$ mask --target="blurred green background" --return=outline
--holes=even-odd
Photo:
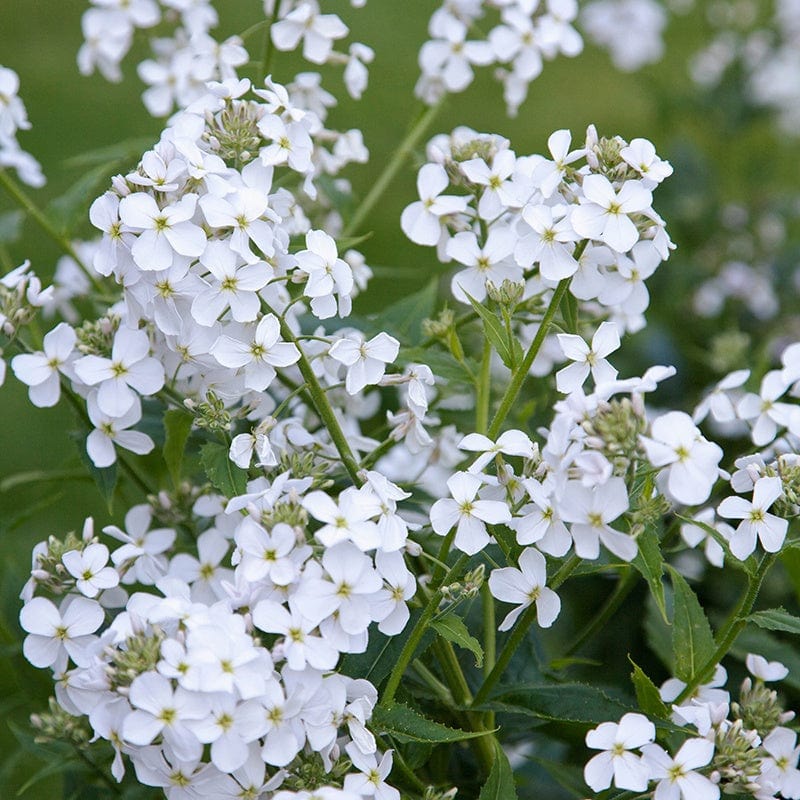
[[[703,324],[669,335],[670,324],[687,318],[686,293],[701,275],[690,256],[713,228],[713,213],[724,200],[752,199],[797,183],[797,144],[774,135],[768,119],[742,109],[735,86],[706,98],[698,97],[687,76],[686,59],[709,34],[700,9],[671,22],[665,59],[630,76],[615,71],[606,54],[588,46],[582,57],[548,62],[515,121],[506,118],[501,88],[484,70],[467,93],[450,98],[430,132],[447,132],[460,123],[509,137],[518,154],[544,151],[549,133],[568,127],[579,142],[588,123],[595,123],[601,134],[651,138],[661,156],[671,158],[677,171],[655,203],[680,249],[661,269],[652,291],[651,327],[633,342],[642,363],[679,363],[692,376],[708,379],[701,356],[680,356],[679,352],[703,353]],[[137,136],[157,137],[162,124],[148,116],[139,99],[142,90],[134,66],[146,53],[141,41],[124,62],[125,81],[119,85],[79,75],[74,59],[82,40],[80,18],[87,5],[83,0],[6,0],[0,4],[0,64],[16,69],[33,130],[19,134],[21,146],[39,158],[50,181],[44,189],[30,192],[41,207],[67,190],[82,174],[67,164],[75,155]],[[21,656],[17,595],[29,571],[31,545],[49,536],[80,528],[87,514],[103,525],[110,514],[90,481],[8,483],[8,477],[32,471],[78,467],[78,448],[66,434],[73,424],[67,409],[35,410],[10,372],[0,392],[0,480],[9,488],[0,494],[0,565],[2,569],[0,620],[0,712],[11,724],[24,727],[31,711],[44,706],[52,685],[48,673],[31,668]],[[420,108],[412,93],[418,73],[416,59],[434,3],[424,0],[371,0],[363,10],[353,10],[346,1],[322,4],[342,14],[355,38],[376,50],[367,93],[359,105],[345,98],[338,70],[325,71],[325,86],[341,98],[328,123],[333,129],[362,128],[372,163],[350,170],[356,194],[365,193]],[[369,264],[384,268],[373,285],[372,304],[382,306],[414,290],[429,275],[445,272],[432,253],[409,243],[398,228],[401,209],[415,198],[415,171],[409,165],[365,225],[375,233],[362,247]],[[12,798],[38,765],[20,748],[9,728],[0,721],[0,797]],[[60,252],[28,221],[21,242],[8,249],[15,265],[29,257],[38,274],[51,276]],[[260,19],[261,3],[254,0],[226,0],[216,4],[222,18],[219,33],[239,33]],[[304,67],[293,57],[277,54],[272,73],[283,83]],[[29,797],[61,797],[59,778],[48,779],[30,789]],[[257,59],[261,35],[247,42]],[[0,195],[0,213],[13,207],[7,198]],[[119,503],[112,515],[118,523],[125,511]],[[88,224],[75,235],[90,235]]]

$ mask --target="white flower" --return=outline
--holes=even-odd
[[[89,545],[81,551],[77,550],[71,550],[64,553],[62,557],[62,561],[67,570],[76,580],[76,587],[85,597],[94,598],[103,590],[117,586],[119,582],[119,574],[111,567],[106,566],[109,558],[108,548],[104,544],[95,543]]]
[[[660,781],[655,791],[655,796],[662,800],[717,800],[720,795],[720,788],[708,778],[693,770],[709,764],[714,754],[715,747],[713,741],[701,738],[692,738],[684,743],[674,757],[670,757],[668,753],[657,744],[645,745],[642,749],[644,758],[650,770],[652,779]]]
[[[338,296],[338,312],[340,316],[348,316],[351,306],[351,296],[354,286],[352,269],[343,259],[339,258],[335,240],[323,231],[313,230],[306,234],[306,249],[297,253],[296,257],[298,269],[308,274],[308,279],[304,288],[304,295],[311,298],[311,310],[320,319],[330,318],[337,313],[337,303],[334,293]]]
[[[509,630],[523,611],[534,602],[536,604],[538,624],[544,628],[550,627],[558,615],[561,607],[560,599],[554,591],[546,587],[546,565],[544,557],[539,551],[533,548],[525,548],[519,558],[519,570],[511,567],[492,570],[489,579],[489,586],[492,596],[501,601],[519,605],[510,612],[498,627],[500,631]]]
[[[617,193],[609,181],[604,175],[592,174],[585,177],[582,186],[583,193],[582,204],[573,211],[572,224],[576,232],[582,237],[602,241],[618,253],[627,253],[639,239],[639,232],[629,215],[648,210],[652,202],[651,192],[638,181],[626,181]]]
[[[244,387],[257,391],[264,391],[272,382],[276,375],[275,367],[281,368],[296,363],[300,357],[300,353],[295,343],[280,341],[280,323],[272,313],[263,316],[256,327],[249,326],[242,331],[243,339],[222,335],[213,346],[210,351],[221,365],[234,369],[244,368]]]
[[[43,342],[43,352],[17,355],[11,361],[12,370],[19,380],[29,386],[29,397],[34,406],[41,407],[52,407],[58,402],[60,395],[60,374],[65,374],[69,377],[69,360],[75,348],[76,334],[72,327],[62,322],[45,335]]]
[[[345,749],[353,765],[359,770],[360,774],[351,773],[345,776],[344,790],[356,794],[361,797],[373,797],[377,800],[400,800],[401,796],[398,790],[390,786],[385,782],[391,772],[393,760],[391,750],[387,751],[379,758],[378,754],[364,754],[350,742]]]
[[[116,461],[115,445],[141,455],[151,452],[155,445],[152,439],[145,433],[127,429],[140,421],[142,414],[140,401],[136,398],[129,410],[120,416],[112,416],[104,413],[98,406],[97,395],[94,391],[87,399],[87,413],[95,429],[87,436],[86,449],[95,466],[99,468],[108,467]]]
[[[505,502],[475,499],[482,484],[481,479],[475,475],[464,472],[459,472],[449,478],[447,485],[452,497],[438,500],[433,504],[430,513],[431,524],[435,533],[445,536],[453,527],[457,527],[453,544],[463,552],[471,556],[483,549],[492,540],[486,530],[486,524],[497,524],[506,523],[511,520],[511,515]]]
[[[785,798],[791,798],[795,799],[800,797],[800,771],[797,767],[800,756],[800,747],[796,746],[797,742],[797,734],[788,728],[777,726],[762,740],[762,747],[770,756],[762,761],[762,772],[766,772],[771,769],[777,773],[780,794]]]
[[[492,227],[482,248],[479,244],[476,235],[469,231],[461,231],[446,243],[446,255],[468,268],[454,274],[451,280],[451,290],[455,298],[464,304],[468,302],[467,294],[479,302],[485,300],[487,293],[487,283],[491,281],[494,285],[499,286],[506,280],[517,282],[521,281],[523,276],[522,270],[511,258],[516,238],[510,229],[505,225]]]
[[[401,216],[401,228],[411,241],[417,244],[433,246],[438,243],[442,233],[441,217],[464,212],[467,207],[468,198],[441,194],[449,185],[449,179],[443,166],[439,164],[425,164],[419,171],[417,179],[417,188],[420,200],[411,204],[404,209]]]
[[[294,50],[303,40],[303,58],[316,64],[324,64],[332,51],[334,41],[348,35],[348,28],[336,14],[320,14],[316,0],[305,0],[284,17],[271,26],[270,33],[277,50],[286,51]]]
[[[749,672],[755,677],[765,682],[778,681],[782,680],[788,676],[789,672],[787,667],[778,661],[769,662],[762,656],[750,653],[746,656],[746,665]]]
[[[384,374],[386,364],[393,362],[398,355],[400,344],[395,338],[382,331],[367,342],[361,334],[354,334],[337,340],[329,350],[329,356],[347,367],[345,387],[348,394],[353,395],[361,391],[367,386],[379,383]]]
[[[197,195],[187,194],[177,201],[160,209],[152,196],[142,193],[135,193],[122,198],[119,207],[120,220],[132,231],[139,233],[131,248],[131,254],[137,266],[143,270],[160,270],[169,268],[173,263],[176,254],[198,258],[206,248],[206,235],[200,227],[191,222],[197,204]]]
[[[614,554],[626,561],[631,561],[636,555],[638,548],[635,539],[610,527],[609,523],[616,519],[630,507],[626,485],[622,478],[615,477],[608,480],[606,484],[590,488],[577,481],[568,481],[559,498],[558,504],[562,519],[570,524],[576,554],[582,558],[594,560],[598,557],[600,541]]]
[[[730,540],[730,548],[733,555],[743,561],[754,551],[757,537],[766,552],[774,553],[779,551],[784,541],[788,528],[788,520],[766,512],[783,493],[782,483],[780,477],[762,477],[755,483],[752,503],[741,497],[728,497],[721,502],[717,510],[720,516],[742,520]]]
[[[774,370],[766,374],[762,379],[759,394],[747,393],[738,403],[736,409],[739,417],[746,420],[755,420],[752,424],[752,442],[761,448],[775,439],[779,427],[790,427],[794,433],[797,426],[792,424],[792,415],[796,410],[795,406],[777,401],[786,391],[788,387],[781,370]]]
[[[132,411],[138,401],[137,395],[153,395],[164,386],[164,368],[157,359],[149,356],[150,341],[145,330],[135,330],[123,326],[115,333],[111,359],[89,354],[77,360],[74,365],[75,374],[85,385],[94,386],[99,384],[96,399],[98,409],[104,414],[114,418],[120,418]]]
[[[557,387],[559,391],[568,394],[574,391],[584,383],[590,372],[596,386],[614,380],[619,372],[607,361],[606,356],[618,349],[620,345],[619,331],[615,323],[606,321],[601,324],[593,336],[591,347],[579,336],[571,334],[557,334],[558,341],[565,356],[574,362],[556,373]]]
[[[63,600],[59,609],[51,601],[37,596],[24,605],[20,613],[20,625],[28,634],[23,643],[23,653],[30,663],[39,668],[55,666],[67,655],[79,666],[88,666],[91,660],[87,652],[89,645],[97,638],[91,635],[102,625],[104,618],[103,609],[96,601],[72,595]]]
[[[529,436],[520,430],[513,429],[503,432],[495,442],[482,434],[474,433],[466,435],[458,444],[459,449],[480,452],[481,454],[470,466],[468,471],[472,473],[479,473],[500,453],[513,456],[519,456],[530,459],[534,457],[536,451],[534,445]]]
[[[514,257],[519,265],[526,268],[538,263],[541,276],[550,281],[559,281],[576,273],[579,267],[578,261],[572,255],[574,243],[580,238],[573,229],[566,206],[528,205],[523,212],[523,219],[533,231],[518,240],[514,250]]]
[[[654,146],[648,139],[638,138],[633,138],[629,145],[620,150],[620,156],[625,161],[642,176],[644,187],[652,188],[674,172],[670,162],[661,160],[657,155]]]
[[[653,422],[651,428],[651,437],[640,437],[649,461],[656,467],[670,466],[666,473],[666,486],[669,493],[676,501],[688,505],[696,505],[707,500],[719,474],[718,466],[723,454],[719,446],[705,439],[686,413],[674,411],[666,413]]]
[[[642,758],[629,751],[645,746],[655,739],[655,726],[644,715],[636,713],[627,713],[620,719],[619,723],[605,722],[586,734],[586,743],[589,748],[603,750],[591,759],[584,768],[584,779],[594,792],[599,792],[610,787],[612,780],[617,788],[640,792],[648,787],[649,771]]]

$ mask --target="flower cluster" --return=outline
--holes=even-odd
[[[604,722],[586,734],[586,745],[601,752],[590,759],[584,770],[585,781],[596,793],[609,788],[612,783],[618,788],[635,792],[646,792],[654,788],[655,797],[688,800],[717,800],[721,794],[743,794],[765,800],[769,798],[795,798],[800,796],[799,750],[796,731],[785,726],[795,715],[782,709],[775,691],[766,688],[765,682],[779,681],[787,676],[788,670],[779,662],[769,662],[760,655],[749,654],[745,662],[753,678],[746,678],[741,687],[739,701],[731,702],[729,693],[722,688],[728,677],[721,666],[710,683],[700,686],[692,696],[672,706],[672,722],[684,728],[694,728],[696,733],[675,746],[674,756],[655,742],[656,729],[652,721],[640,713],[627,713],[617,722]],[[686,684],[671,678],[661,688],[661,697],[666,702],[676,699]]]
[[[445,3],[433,13],[427,30],[431,38],[423,44],[419,54],[419,63],[422,73],[416,87],[416,94],[427,103],[433,104],[446,94],[461,92],[470,85],[474,77],[473,66],[497,65],[496,75],[502,83],[509,114],[514,115],[527,96],[529,84],[540,75],[545,60],[551,60],[561,54],[572,57],[578,55],[583,47],[582,39],[572,25],[578,14],[578,4],[573,0],[511,0],[459,0]],[[482,39],[470,39],[477,22],[483,17],[487,8],[500,11],[500,21]]]

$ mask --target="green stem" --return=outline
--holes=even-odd
[[[385,706],[391,705],[405,670],[414,657],[417,648],[428,628],[429,623],[435,614],[443,595],[442,587],[461,573],[469,558],[466,554],[462,554],[437,584],[435,577],[432,586],[433,590],[427,604],[405,643],[398,659],[390,674],[380,703]]]
[[[363,486],[363,481],[358,474],[360,467],[352,452],[342,429],[330,403],[301,347],[300,343],[289,326],[284,319],[280,317],[281,334],[284,340],[295,344],[300,355],[297,365],[305,381],[308,393],[316,411],[329,433],[343,464],[351,479],[356,486]]]
[[[484,678],[488,678],[496,664],[496,616],[495,602],[486,580],[481,587],[481,595],[483,620]],[[495,711],[490,711],[485,714],[484,723],[489,730],[495,729]]]
[[[479,689],[474,698],[473,705],[479,705],[485,701],[498,681],[505,671],[514,654],[526,635],[530,627],[536,619],[537,615],[536,604],[532,603],[525,611],[517,623],[503,647],[495,665]],[[554,590],[564,582],[581,561],[578,556],[574,555],[568,559],[554,575],[550,585]]]
[[[755,574],[748,576],[747,587],[735,609],[731,613],[726,622],[717,634],[719,644],[713,654],[706,662],[691,678],[684,689],[673,702],[679,706],[683,701],[692,696],[697,688],[711,677],[716,667],[728,653],[747,623],[747,617],[751,612],[756,600],[765,576],[776,560],[778,554],[772,553],[766,553],[761,560]]]
[[[485,434],[488,428],[488,424],[491,390],[491,360],[492,348],[488,337],[484,337],[481,367],[479,378],[477,385],[476,410],[476,432],[480,434]]]
[[[342,238],[352,235],[357,232],[390,185],[403,165],[407,157],[425,134],[443,105],[443,100],[425,110],[410,130],[388,162],[368,193],[346,225],[342,233]]]
[[[533,362],[538,354],[545,339],[552,321],[568,288],[571,278],[564,278],[558,285],[547,309],[542,319],[536,334],[522,362],[513,375],[490,426],[488,433],[489,438],[495,439],[499,433],[502,425],[515,402]],[[586,246],[586,240],[577,246],[574,255],[576,260],[580,258]]]
[[[77,253],[69,240],[58,230],[5,170],[0,169],[0,184],[5,190],[61,249],[74,260],[96,291],[103,292],[104,286],[82,260]]]

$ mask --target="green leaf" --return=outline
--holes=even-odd
[[[429,719],[410,707],[402,703],[394,703],[387,707],[379,705],[375,707],[371,720],[371,727],[377,732],[389,734],[401,742],[442,743],[454,742],[486,735],[488,731],[469,732],[449,727]]]
[[[780,554],[780,560],[793,587],[796,599],[800,600],[800,550],[796,547],[786,547]]]
[[[420,290],[396,300],[392,299],[389,305],[377,315],[372,325],[375,332],[386,331],[409,345],[417,345],[423,340],[422,322],[433,315],[436,305],[438,282],[432,279]]]
[[[469,650],[475,655],[476,667],[481,668],[483,664],[483,649],[479,641],[471,635],[462,619],[453,612],[432,622],[432,627],[444,638],[462,648]]]
[[[406,348],[401,348],[396,364],[404,365],[410,363],[421,363],[429,366],[435,375],[450,383],[472,383],[472,378],[467,368],[476,372],[478,368],[477,362],[470,358],[466,358],[466,367],[460,363],[449,353],[420,347]]]
[[[636,709],[611,697],[598,687],[580,683],[566,683],[564,684],[530,684],[517,687],[494,696],[484,708],[513,713],[519,713],[541,719],[595,724],[612,719],[618,719],[622,714]]]
[[[779,608],[770,609],[756,612],[750,615],[747,619],[762,628],[775,631],[780,631],[800,635],[800,618],[791,614],[780,606]]]
[[[209,441],[200,448],[200,460],[207,477],[213,486],[229,498],[245,493],[247,478],[246,472],[238,468],[228,457],[228,448],[224,445]]]
[[[561,310],[567,332],[573,334],[578,334],[578,307],[577,300],[571,292],[567,291],[564,296],[561,303]]]
[[[163,451],[163,457],[169,471],[174,487],[178,488],[180,482],[185,449],[188,438],[192,428],[193,416],[180,409],[168,409],[164,415],[165,441]]]
[[[530,755],[528,759],[543,768],[554,781],[576,800],[586,797],[586,785],[584,781],[582,768],[575,765],[549,759],[534,755]]]
[[[76,180],[64,194],[50,202],[45,210],[45,214],[52,223],[61,231],[68,235],[86,216],[86,210],[92,200],[99,194],[99,189],[117,169],[119,164],[118,159],[108,163],[104,163],[89,170]]]
[[[77,446],[81,459],[97,486],[107,505],[110,514],[113,508],[113,499],[118,477],[118,471],[116,462],[108,467],[102,468],[96,467],[87,452],[85,442],[88,430],[74,431],[69,434]]]
[[[517,800],[518,796],[515,785],[513,771],[506,755],[499,743],[495,739],[494,744],[495,756],[493,764],[486,781],[481,790],[478,800]]]
[[[634,661],[628,654],[628,659],[633,667],[631,678],[636,694],[638,705],[645,714],[662,719],[669,719],[670,711],[662,700],[657,687],[641,668]]]
[[[153,136],[145,136],[128,139],[114,144],[82,153],[68,159],[64,164],[67,169],[91,167],[100,164],[105,165],[111,162],[133,161],[139,159],[141,153],[152,148],[155,140]]]
[[[646,581],[660,613],[665,622],[668,622],[663,581],[664,567],[664,561],[660,546],[660,540],[656,529],[649,525],[642,534],[637,538],[638,550],[636,557],[632,562],[633,566],[642,574]]]
[[[0,214],[0,244],[12,244],[18,240],[21,234],[23,222],[25,218],[25,213],[21,210],[12,210]]]
[[[696,595],[682,576],[673,567],[668,567],[674,591],[674,603],[672,641],[672,648],[676,677],[686,682],[690,681],[708,662],[715,653],[716,645],[710,625],[703,609]]]
[[[646,604],[644,624],[644,630],[647,643],[652,652],[656,655],[670,674],[674,674],[674,669],[672,655],[671,632],[671,625],[663,619],[651,594],[646,598]],[[672,594],[671,588],[667,585],[665,591],[667,602],[668,613],[670,613]]]
[[[498,316],[465,292],[466,296],[483,323],[484,332],[505,365],[508,369],[513,370],[520,359],[521,348],[518,343],[516,349],[512,343],[517,339],[510,339],[503,325]]]

